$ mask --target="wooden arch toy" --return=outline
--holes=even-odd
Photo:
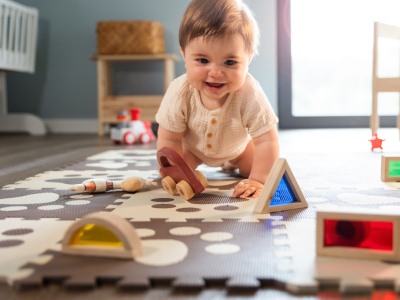
[[[112,213],[100,212],[85,216],[71,225],[64,235],[62,242],[62,253],[68,254],[89,256],[110,257],[117,258],[132,259],[142,254],[142,247],[141,240],[134,228],[128,221]]]
[[[193,172],[192,170],[181,156],[173,150],[167,147],[164,147],[157,152],[157,157],[160,168],[160,172],[163,177],[162,184],[167,193],[174,196],[177,192],[186,200],[190,199],[196,194],[200,194],[207,187],[208,183],[206,177],[201,172],[197,170]],[[174,164],[173,166],[170,161]]]

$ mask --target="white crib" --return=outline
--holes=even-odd
[[[26,113],[7,113],[6,71],[13,71],[29,73],[34,73],[35,69],[36,46],[38,23],[38,9],[25,6],[10,0],[0,0],[0,131],[23,131],[35,135],[42,135],[46,133],[46,128],[43,121],[35,115]]]

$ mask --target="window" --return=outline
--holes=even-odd
[[[375,21],[397,26],[400,26],[398,14],[400,10],[400,0],[286,0],[277,2],[278,8],[278,100],[280,123],[280,128],[369,127],[369,117],[371,113],[372,100],[373,25]],[[400,41],[379,38],[379,65],[378,72],[380,77],[400,77]],[[381,127],[394,127],[399,110],[399,93],[380,93],[378,97],[378,113],[381,117]]]

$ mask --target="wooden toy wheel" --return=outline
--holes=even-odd
[[[197,170],[195,170],[194,173],[197,179],[200,181],[204,188],[206,188],[208,186],[208,182],[206,178],[203,173]]]
[[[131,145],[135,144],[136,140],[136,136],[135,136],[134,132],[130,131],[127,131],[124,135],[123,139],[125,143],[125,144],[130,145]]]
[[[182,180],[176,186],[177,190],[181,197],[187,200],[191,199],[194,195],[194,192],[192,188],[186,181]]]
[[[142,133],[139,138],[141,143],[144,144],[146,144],[150,142],[150,135],[146,132],[147,133]]]
[[[175,195],[177,192],[176,184],[174,180],[169,176],[167,176],[161,181],[162,185],[167,192],[167,193],[171,195]]]

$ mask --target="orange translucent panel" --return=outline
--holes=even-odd
[[[109,230],[101,226],[94,224],[87,224],[75,232],[70,240],[69,245],[93,245],[115,247],[123,247],[122,242],[118,239],[116,235]]]

